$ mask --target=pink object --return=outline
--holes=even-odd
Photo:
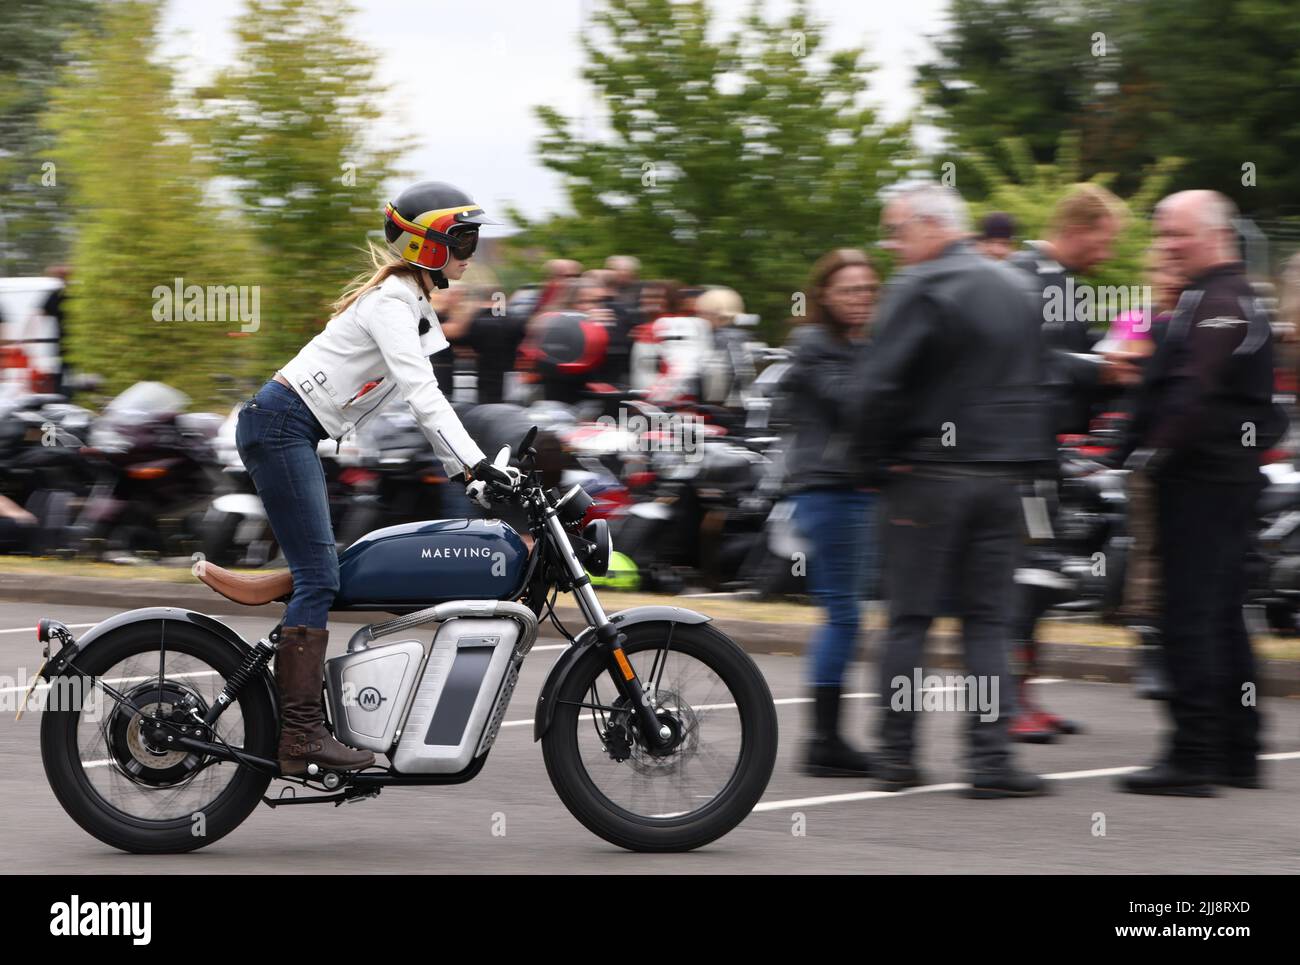
[[[1107,339],[1119,341],[1145,341],[1151,339],[1151,323],[1149,317],[1141,311],[1130,311],[1121,314],[1114,319],[1107,334]]]
[[[1132,351],[1135,347],[1127,343],[1151,341],[1152,336],[1150,316],[1141,311],[1128,311],[1116,316],[1111,323],[1105,337],[1093,347],[1093,351],[1101,354],[1120,351]]]

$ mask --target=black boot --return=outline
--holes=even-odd
[[[879,783],[880,789],[891,792],[901,791],[910,788],[924,785],[925,778],[916,766],[909,760],[900,758],[878,757],[875,763],[875,776]]]
[[[1142,699],[1169,700],[1170,690],[1165,664],[1165,655],[1160,630],[1149,626],[1139,626],[1131,628],[1139,637],[1139,645],[1134,680],[1137,695]]]
[[[1121,790],[1131,793],[1196,797],[1214,797],[1218,792],[1205,775],[1180,768],[1167,761],[1161,761],[1151,766],[1120,778],[1118,783]]]
[[[995,771],[979,773],[972,777],[971,788],[966,792],[967,796],[978,799],[1035,796],[1049,793],[1049,786],[1044,779],[1036,775],[1021,771],[1009,765]]]
[[[803,770],[806,775],[818,777],[863,777],[871,774],[871,759],[865,752],[857,751],[844,742],[839,733],[841,686],[814,686],[814,734],[807,746]]]

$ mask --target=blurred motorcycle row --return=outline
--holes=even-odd
[[[609,520],[616,553],[603,585],[663,592],[742,592],[762,599],[805,594],[806,548],[784,488],[782,388],[790,352],[748,340],[743,380],[726,406],[701,403],[709,356],[694,342],[708,334],[662,326],[633,346],[628,387],[592,381],[597,334],[583,328],[582,318],[556,313],[543,330],[523,384],[515,386],[513,402],[482,404],[458,400],[472,393],[473,376],[458,373],[455,409],[485,452],[511,444],[536,424],[538,464],[548,486],[580,486],[593,498],[589,516]],[[226,414],[189,411],[189,397],[162,382],[138,382],[112,400],[97,414],[56,394],[11,392],[0,400],[0,551],[124,562],[207,559],[224,566],[284,565],[264,510],[233,443],[238,407],[258,386],[225,378],[234,402]],[[1123,415],[1110,413],[1096,419],[1088,436],[1061,437],[1054,540],[1049,550],[1032,551],[1026,565],[1047,572],[1048,606],[1112,616],[1121,602],[1127,547],[1125,473],[1107,466],[1123,428]],[[411,520],[484,516],[447,477],[406,403],[395,397],[337,448],[332,439],[319,446],[339,549],[378,527]],[[1300,606],[1300,469],[1280,459],[1267,465],[1251,577],[1254,597],[1276,632],[1295,633]],[[95,378],[69,379],[68,389],[94,390]]]

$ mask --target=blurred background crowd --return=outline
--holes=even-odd
[[[1300,183],[1291,160],[1300,144],[1297,24],[1287,3],[1239,0],[952,0],[941,8],[915,72],[916,106],[900,120],[873,101],[872,50],[831,47],[832,3],[761,4],[722,25],[709,2],[609,0],[582,7],[580,79],[596,105],[587,119],[538,105],[535,159],[563,183],[565,209],[542,217],[507,203],[509,230],[484,235],[472,272],[434,305],[452,347],[431,359],[443,388],[487,451],[541,425],[546,472],[587,488],[615,525],[614,585],[778,595],[805,592],[807,539],[797,522],[787,457],[802,415],[791,377],[806,333],[834,324],[868,337],[882,288],[899,266],[880,219],[890,187],[920,178],[955,187],[971,206],[978,248],[1036,277],[1047,258],[1085,287],[1153,293],[1070,322],[1063,335],[1073,353],[1147,352],[1145,316],[1167,309],[1179,286],[1152,249],[1151,211],[1159,198],[1184,187],[1216,188],[1238,204],[1233,223],[1251,283],[1277,335],[1276,394],[1289,405],[1295,394],[1294,334],[1300,321]],[[390,47],[377,51],[355,39],[357,20],[392,15],[362,3],[247,0],[233,20],[234,56],[197,79],[166,48],[168,4],[146,0],[12,0],[4,5],[0,113],[0,407],[0,551],[129,560],[209,558],[228,565],[274,565],[278,552],[233,446],[233,408],[322,327],[395,185],[441,172],[408,168],[411,141],[376,65],[405,52],[395,18]],[[323,447],[339,544],[386,523],[470,513],[400,401],[341,446]],[[1100,548],[1117,560],[1129,543],[1122,497],[1094,471],[1121,434],[1128,402],[1121,385],[1060,432],[1065,530],[1050,567],[1063,578],[1053,606],[1115,611],[1123,573],[1086,565]],[[1271,538],[1255,587],[1275,629],[1294,630],[1300,553],[1270,527],[1291,510],[1290,444],[1285,438],[1269,453],[1272,504],[1262,505],[1259,530]],[[449,43],[438,66],[473,100],[475,71],[500,69]],[[490,117],[478,129],[455,120],[419,133],[453,156],[458,140],[488,136]],[[483,198],[512,196],[486,169],[464,185]],[[1095,224],[1078,187],[1105,187],[1107,217]],[[878,593],[877,565],[867,561],[861,595]],[[436,27],[455,35],[456,17],[443,11]]]

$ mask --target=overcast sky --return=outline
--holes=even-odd
[[[508,199],[533,216],[565,207],[560,181],[538,163],[533,149],[540,131],[532,106],[546,103],[575,118],[593,112],[590,90],[581,79],[582,53],[577,40],[584,16],[598,0],[354,0],[359,11],[352,34],[379,54],[379,78],[390,87],[398,113],[393,128],[415,134],[418,142],[404,163],[421,177],[449,181],[468,190],[479,202],[497,211]],[[877,68],[869,95],[887,120],[902,118],[914,107],[913,69],[929,52],[929,38],[943,29],[947,0],[811,0],[812,13],[827,25],[830,48],[863,45]],[[210,0],[169,0],[164,27],[164,57],[188,79],[197,80],[234,58],[232,23],[243,2],[215,3]],[[751,0],[711,0],[717,28],[726,30],[747,9]],[[432,61],[457,78],[473,77],[473,82],[429,83],[433,73],[419,68]],[[786,0],[765,0],[768,14],[782,14],[792,5]]]

